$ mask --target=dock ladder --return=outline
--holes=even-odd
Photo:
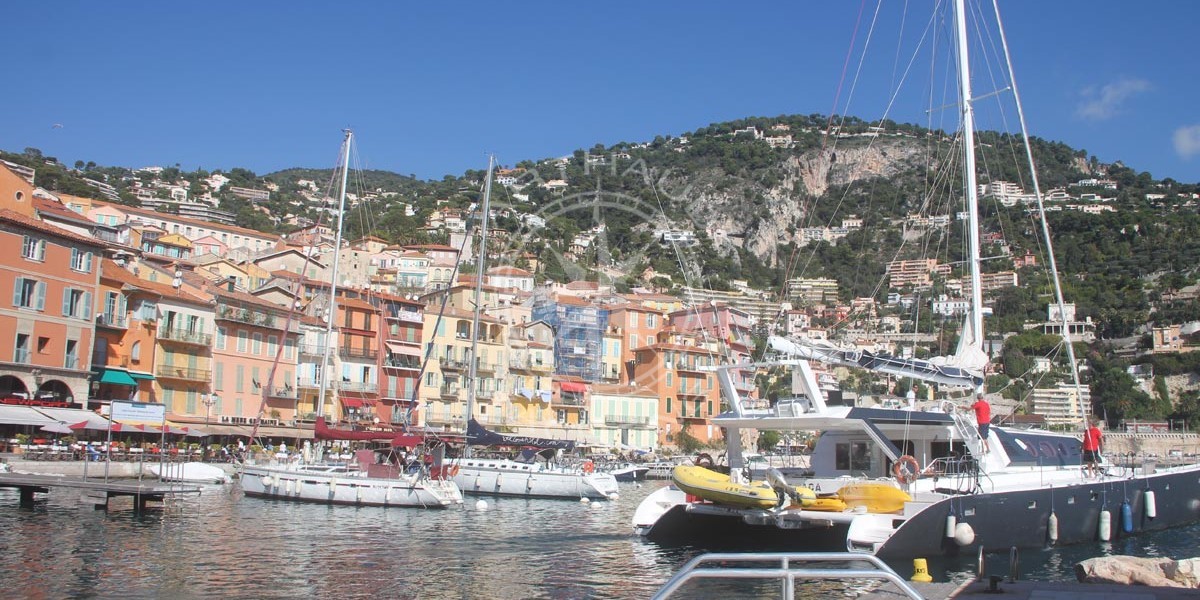
[[[781,583],[781,598],[790,599],[795,597],[796,580],[816,579],[829,580],[866,579],[884,580],[895,584],[902,593],[915,600],[923,600],[923,596],[878,557],[869,554],[847,553],[710,553],[697,556],[689,561],[653,596],[654,600],[662,600],[668,598],[686,584],[695,580],[706,579],[737,579],[760,580],[778,579]],[[806,566],[811,563],[844,563],[845,567],[823,568]],[[852,563],[867,563],[869,567],[850,568]]]

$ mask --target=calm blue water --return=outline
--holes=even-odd
[[[31,509],[18,509],[16,492],[0,490],[0,578],[7,597],[50,598],[68,597],[131,598],[165,597],[508,598],[647,598],[699,549],[665,549],[633,537],[629,522],[639,501],[662,482],[651,482],[641,487],[623,483],[620,501],[591,506],[569,501],[492,499],[486,512],[467,508],[442,511],[321,506],[244,498],[237,485],[206,487],[201,497],[190,497],[165,510],[137,517],[126,506],[106,513],[79,505],[68,492],[55,492]],[[1180,557],[1198,554],[1194,547],[1198,526],[1122,541],[1122,547],[1072,547],[1022,555],[1024,578],[1051,580],[1072,578],[1073,562],[1105,552]],[[930,566],[936,576],[967,577],[975,569],[973,563]],[[1007,557],[996,557],[993,572],[1006,572]],[[896,565],[902,576],[911,573],[911,565]]]

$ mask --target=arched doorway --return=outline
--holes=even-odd
[[[28,389],[23,381],[18,377],[11,375],[0,376],[0,399],[7,398],[15,398],[28,399],[29,394]]]
[[[73,403],[74,399],[73,393],[69,386],[60,380],[55,379],[44,382],[38,389],[36,396],[37,400],[41,401]]]

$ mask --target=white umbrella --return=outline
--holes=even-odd
[[[66,423],[52,423],[50,424],[44,425],[39,428],[42,431],[60,434],[67,434],[75,432]]]

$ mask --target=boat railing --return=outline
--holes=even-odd
[[[874,555],[843,553],[707,553],[691,559],[652,597],[656,600],[668,598],[691,581],[709,579],[781,580],[781,598],[795,598],[796,580],[827,580],[871,579],[888,581],[898,587],[903,594],[915,600],[923,600],[923,596],[880,559]],[[841,563],[843,567],[809,566],[813,563]],[[850,567],[856,564],[867,563],[869,567]]]

